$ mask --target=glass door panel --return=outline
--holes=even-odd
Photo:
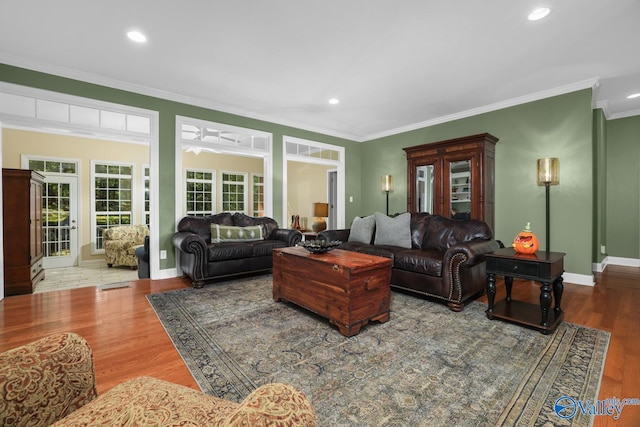
[[[456,219],[471,219],[472,194],[471,189],[472,184],[471,179],[471,164],[470,160],[450,162],[450,190],[451,212],[451,218]]]
[[[43,232],[44,254],[44,268],[52,268],[68,267],[77,265],[78,254],[77,243],[77,181],[75,177],[47,176],[45,180],[43,195]]]
[[[424,165],[416,167],[416,208],[418,212],[434,213],[434,165]]]

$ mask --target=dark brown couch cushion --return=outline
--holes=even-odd
[[[177,232],[187,232],[194,233],[202,237],[207,242],[211,241],[211,223],[231,226],[234,225],[231,214],[227,213],[222,213],[204,217],[194,217],[188,216],[181,219],[177,226]]]
[[[429,220],[429,225],[422,245],[423,249],[432,249],[444,252],[452,246],[456,244],[464,243],[476,239],[490,240],[492,237],[492,232],[489,226],[485,222],[477,220],[456,220],[450,219],[440,216],[433,215]]]

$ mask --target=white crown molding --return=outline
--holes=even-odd
[[[640,109],[636,109],[638,110],[625,111],[625,112],[611,114],[608,118],[608,119],[612,120],[630,117],[636,116],[640,115]]]
[[[0,52],[0,63],[81,81],[108,87],[186,104],[209,109],[229,114],[295,128],[307,131],[314,132],[358,142],[363,141],[360,136],[353,134],[347,134],[298,122],[282,120],[271,116],[255,114],[240,109],[232,108],[199,98],[186,96],[167,91],[107,78],[92,74],[50,65],[13,56]]]
[[[607,120],[610,120],[611,116],[609,105],[609,102],[606,100],[603,101],[600,101],[596,103],[595,108],[603,109],[602,110],[604,114],[604,115]]]
[[[445,116],[429,120],[371,135],[365,138],[365,142],[418,129],[461,119],[469,117],[536,101],[585,89],[597,87],[599,84],[599,77],[590,79],[535,93],[503,101]]]
[[[0,52],[0,62],[10,65],[108,87],[200,107],[261,121],[277,124],[357,142],[365,142],[418,129],[448,122],[519,105],[588,88],[597,89],[600,83],[598,77],[531,94],[436,118],[365,136],[344,133],[299,122],[282,120],[275,117],[251,113],[243,110],[222,105],[204,99],[186,96],[166,91],[107,78],[91,74],[17,57]],[[636,111],[612,116],[612,118],[620,118],[640,114]]]

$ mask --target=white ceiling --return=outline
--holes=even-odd
[[[625,96],[640,91],[640,56],[637,45],[640,38],[640,1],[636,0],[532,0],[320,0],[184,0],[180,2],[149,0],[112,0],[105,2],[78,0],[0,0],[0,60],[4,63],[180,101],[361,141],[584,88],[595,87],[594,106],[602,107],[610,119],[640,114],[640,97],[629,101]],[[549,18],[529,23],[527,13],[541,5],[553,8]],[[145,32],[149,41],[139,46],[126,38],[125,33],[133,28]],[[341,99],[339,105],[328,105],[331,96]]]

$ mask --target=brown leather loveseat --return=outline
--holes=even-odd
[[[256,218],[239,213],[221,213],[205,217],[185,217],[178,223],[177,231],[173,236],[172,240],[180,255],[180,267],[183,273],[191,279],[194,288],[202,288],[207,281],[223,276],[272,269],[272,249],[293,246],[301,241],[303,235],[297,230],[279,228],[277,222],[271,218],[265,217]]]
[[[455,220],[440,216],[423,213],[405,213],[406,222],[410,229],[410,241],[403,247],[386,244],[376,244],[380,239],[376,236],[380,223],[376,222],[369,241],[365,243],[361,238],[359,242],[350,237],[352,229],[328,230],[319,233],[318,239],[331,240],[341,240],[340,249],[354,251],[393,259],[391,281],[392,288],[414,292],[446,301],[452,311],[462,311],[465,302],[483,292],[486,285],[486,266],[484,254],[494,251],[499,248],[498,242],[493,239],[491,228],[484,222],[476,220]],[[386,216],[376,213],[376,221]],[[358,220],[371,220],[371,217],[366,217]]]

